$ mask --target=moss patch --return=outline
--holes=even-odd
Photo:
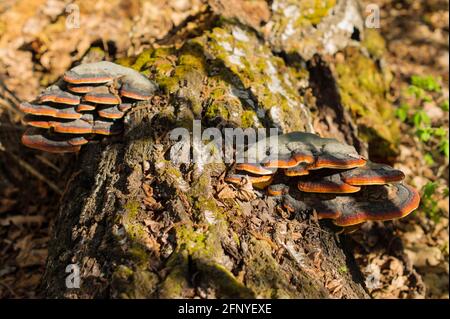
[[[364,33],[364,38],[362,44],[374,58],[379,59],[381,58],[386,51],[386,44],[384,39],[379,32],[375,29],[366,29]]]
[[[389,103],[387,95],[390,82],[390,78],[381,71],[373,60],[365,56],[357,48],[349,48],[345,50],[345,62],[335,64],[336,75],[339,87],[343,105],[350,110],[351,113],[356,120],[360,129],[361,137],[369,143],[369,148],[370,156],[374,159],[389,161],[398,154],[399,124],[395,117],[392,105]]]

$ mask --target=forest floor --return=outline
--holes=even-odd
[[[89,1],[75,1],[82,7],[89,7],[89,14],[82,14],[80,26],[67,30],[66,23],[72,1],[44,0],[25,1],[19,0],[5,0],[0,2],[0,298],[40,298],[38,287],[44,270],[52,222],[57,214],[59,200],[64,189],[67,178],[65,171],[77,156],[55,155],[32,151],[20,145],[20,137],[25,128],[22,115],[17,108],[18,102],[31,100],[44,88],[57,79],[92,47],[99,47],[111,59],[137,54],[150,45],[149,39],[160,39],[187,18],[200,11],[202,7],[201,1],[174,0],[97,0],[94,5]],[[367,290],[373,298],[449,298],[448,157],[435,157],[432,163],[428,155],[437,146],[418,139],[416,128],[406,120],[402,127],[402,138],[397,166],[403,170],[414,185],[426,193],[421,209],[403,220],[385,223],[367,223],[362,229],[345,239],[354,250],[356,259],[366,279]],[[448,128],[448,114],[442,110],[442,103],[448,100],[448,18],[448,0],[414,1],[369,0],[362,4],[376,3],[381,9],[381,33],[386,42],[387,50],[385,59],[394,76],[391,92],[397,107],[409,102],[411,109],[423,108],[433,127]],[[427,93],[433,97],[424,102],[409,94],[413,76],[434,77],[440,88]]]

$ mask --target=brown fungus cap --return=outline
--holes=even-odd
[[[120,91],[120,95],[127,98],[137,100],[149,100],[153,95],[155,90],[151,90],[147,91],[145,86],[141,87],[137,87],[132,84],[125,83],[121,86]]]
[[[225,181],[230,183],[242,185],[243,184],[247,181],[250,183],[256,188],[262,189],[268,186],[272,182],[273,176],[269,175],[261,175],[257,176],[251,175],[232,174],[225,177]]]
[[[147,100],[156,92],[157,88],[156,84],[147,79],[147,78],[135,70],[107,61],[102,61],[100,62],[82,64],[77,66],[66,72],[63,78],[66,82],[73,84],[101,84],[117,80],[121,85],[120,94],[125,97],[140,100]]]
[[[280,196],[287,195],[289,192],[289,186],[288,186],[284,184],[271,184],[267,189],[268,195],[271,196]]]
[[[52,128],[55,133],[80,134],[88,134],[93,132],[93,116],[90,114],[83,114],[81,118],[72,120],[68,119],[56,119],[49,117],[28,115],[24,118],[28,125],[35,127],[48,129]]]
[[[257,176],[236,174],[232,174],[225,177],[225,181],[230,183],[237,184],[244,184],[247,179],[254,187],[256,183],[257,184],[260,185],[264,185],[271,182],[273,177],[270,175],[261,175]]]
[[[42,104],[31,104],[27,102],[24,102],[19,105],[20,110],[28,114],[35,115],[46,116],[65,119],[78,119],[82,117],[82,114],[76,111],[75,107],[71,106],[64,106],[64,107]]]
[[[83,112],[92,111],[96,109],[96,105],[88,102],[81,102],[80,104],[75,107],[76,111],[79,112]]]
[[[28,125],[33,127],[47,129],[51,128],[51,122],[50,124],[51,118],[44,116],[38,116],[34,115],[26,114],[24,118],[24,122]]]
[[[98,104],[106,104],[111,105],[120,104],[121,100],[119,96],[111,93],[108,87],[102,86],[101,86],[92,90],[85,95],[83,97],[83,101],[85,101]]]
[[[121,92],[125,99],[142,100],[148,100],[157,90],[158,86],[135,70],[109,62],[104,61],[95,63],[82,64],[66,72],[63,78],[45,90],[38,98],[36,103],[22,103],[19,108],[26,114],[25,121],[29,125],[38,129],[27,131],[23,136],[22,140],[25,145],[33,148],[51,152],[77,152],[81,146],[89,141],[80,135],[86,134],[113,135],[123,132],[123,115],[133,107],[133,103],[122,103]]]
[[[249,146],[245,154],[248,163],[259,163],[266,168],[282,168],[287,169],[295,167],[300,164],[308,164],[306,169],[311,170],[324,168],[347,169],[365,165],[366,161],[363,157],[358,154],[354,147],[340,142],[335,139],[327,138],[323,138],[315,134],[303,132],[294,132],[276,136],[272,136],[261,140]]]
[[[303,192],[314,193],[332,193],[337,194],[354,193],[359,191],[361,187],[354,186],[346,183],[339,179],[325,178],[316,179],[304,180],[298,182],[297,186],[299,190]]]
[[[302,176],[309,175],[309,172],[307,168],[307,165],[303,163],[300,164],[294,167],[288,168],[284,170],[284,174],[289,177]]]
[[[80,94],[85,94],[90,92],[96,88],[96,86],[82,85],[77,85],[67,84],[67,89],[72,92]]]
[[[282,197],[282,206],[291,211],[310,211],[315,210],[319,219],[332,219],[335,225],[343,227],[358,225],[366,221],[383,221],[403,218],[419,207],[420,199],[419,193],[412,187],[398,183],[399,184],[381,185],[362,187],[358,193],[337,195],[327,194],[302,193],[294,189],[290,189],[287,195],[286,188],[280,187],[281,191],[275,192],[276,188],[272,189],[274,185],[268,186],[269,194],[275,194]]]
[[[132,108],[132,104],[130,103],[122,103],[118,105],[118,109],[122,112],[126,112]]]
[[[57,85],[52,85],[43,92],[37,99],[40,103],[52,102],[53,103],[72,105],[78,105],[80,101],[80,97],[76,95],[64,91]]]
[[[371,162],[367,162],[365,166],[346,171],[341,173],[342,180],[347,183],[353,185],[357,186],[368,185],[380,185],[402,181],[405,177],[404,173],[387,165],[380,164],[376,164]]]
[[[107,106],[102,106],[97,109],[97,112],[100,117],[110,119],[121,119],[125,114],[124,112],[119,109],[117,105],[109,105]]]
[[[63,80],[69,83],[74,84],[103,84],[111,81],[114,80],[114,76],[110,74],[106,74],[84,73],[80,74],[75,71],[71,70],[65,73],[63,77]]]
[[[287,154],[281,152],[274,155],[268,157],[262,161],[264,167],[269,168],[282,168],[286,169],[293,168],[299,165],[306,163],[310,164],[314,162],[314,157],[311,152],[307,151],[303,152],[299,150],[294,151],[296,152],[291,152]]]
[[[304,192],[329,193],[351,193],[359,191],[360,186],[378,185],[382,185],[395,182],[401,182],[404,178],[404,174],[400,171],[393,168],[387,165],[378,164],[367,162],[364,167],[358,167],[343,171],[334,169],[335,170],[325,169],[316,172],[310,171],[308,176],[298,179],[298,189]]]
[[[356,225],[366,221],[383,221],[402,218],[406,216],[419,207],[420,200],[420,196],[416,189],[409,186],[400,184],[385,185],[373,186],[364,188],[357,196],[338,196],[334,199],[321,201],[315,206],[319,218],[328,218],[330,213],[337,214],[337,217],[332,222],[339,226],[347,226]]]
[[[96,119],[94,123],[93,129],[93,133],[101,135],[113,135],[120,134],[123,130],[123,123],[119,121],[115,121],[104,119]]]
[[[52,121],[51,123],[51,127],[55,130],[53,131],[59,133],[74,134],[88,134],[93,133],[93,127],[92,123],[90,123],[82,119],[76,119],[78,120],[66,121]]]
[[[340,156],[336,156],[332,154],[321,154],[317,156],[315,161],[307,166],[307,170],[313,170],[325,168],[334,169],[349,169],[359,167],[365,166],[367,160],[363,157],[359,155],[348,154],[344,157]]]
[[[279,168],[286,169],[295,167],[301,164],[306,162],[303,158],[301,159],[298,157],[292,154],[293,155],[278,154],[278,155],[269,158],[263,161],[262,163],[265,168],[269,168],[274,169]],[[313,158],[310,160],[313,161]],[[308,162],[310,162],[309,159]]]
[[[277,169],[272,169],[266,168],[258,164],[242,163],[238,163],[235,167],[236,170],[245,171],[253,174],[260,175],[272,175],[276,173]]]
[[[82,144],[85,144],[89,141],[82,137],[73,137],[69,135],[57,134],[50,134],[47,130],[37,129],[31,128],[26,131],[22,137],[22,142],[25,146],[36,149],[49,152],[56,153],[76,152],[80,150]]]

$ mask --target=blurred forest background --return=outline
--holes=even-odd
[[[1,0],[0,5],[0,298],[39,298],[39,285],[45,266],[49,236],[68,177],[65,172],[77,155],[53,155],[27,149],[20,144],[20,137],[24,130],[23,115],[18,109],[19,102],[32,100],[41,90],[55,81],[68,69],[87,54],[111,60],[138,54],[147,48],[156,46],[181,23],[189,29],[189,19],[206,9],[207,1],[195,0],[106,0],[86,1],[32,0]],[[379,32],[384,64],[389,66],[393,76],[390,93],[402,131],[400,150],[395,166],[405,172],[410,183],[421,190],[422,198],[421,208],[403,220],[384,223],[369,223],[350,237],[354,244],[354,254],[366,281],[367,290],[373,298],[449,298],[448,193],[448,60],[449,4],[447,0],[416,1],[410,0],[373,0],[360,3],[362,8],[373,3],[380,7],[380,27]],[[67,29],[66,23],[74,4],[80,9],[81,22],[79,28]]]

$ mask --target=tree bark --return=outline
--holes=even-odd
[[[193,119],[201,120],[203,127],[277,127],[283,132],[300,130],[320,133],[353,144],[363,153],[367,152],[367,143],[358,137],[359,124],[341,101],[341,90],[331,57],[351,44],[362,56],[365,52],[360,43],[353,43],[354,31],[339,31],[337,26],[343,19],[345,11],[357,7],[353,1],[338,1],[314,20],[289,26],[289,16],[284,21],[279,11],[285,0],[269,7],[265,1],[251,1],[252,7],[239,1],[210,1],[207,9],[160,41],[158,46],[121,62],[143,72],[159,84],[161,92],[150,101],[138,104],[126,117],[124,136],[87,145],[74,160],[74,172],[67,184],[55,224],[42,288],[49,298],[286,298],[367,298],[360,274],[345,244],[345,237],[340,237],[327,222],[318,222],[313,214],[290,214],[282,210],[273,199],[251,189],[239,189],[224,183],[223,178],[229,167],[224,164],[180,164],[169,159],[170,149],[173,144],[168,135],[171,129],[179,127],[191,128]],[[324,52],[320,32],[327,26],[336,29],[339,46],[332,52]],[[79,266],[81,283],[80,288],[67,288],[67,265]],[[296,43],[286,40],[285,28],[293,28],[299,35]],[[301,43],[309,37],[317,42],[316,47],[309,41],[306,47]],[[232,10],[226,6],[231,2],[239,8]],[[361,25],[355,22],[354,29],[363,32]]]

